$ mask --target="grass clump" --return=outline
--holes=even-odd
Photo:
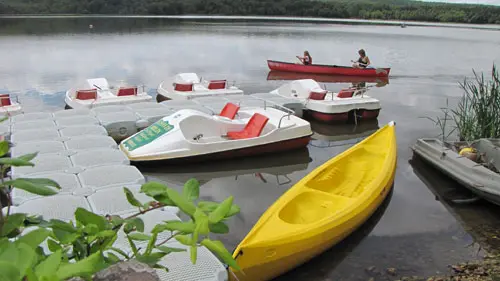
[[[491,80],[486,81],[483,72],[480,76],[474,71],[474,78],[469,80],[465,78],[463,83],[459,84],[464,91],[464,94],[458,104],[456,109],[452,110],[452,115],[460,141],[470,141],[482,138],[500,138],[500,75],[494,63],[492,70]]]

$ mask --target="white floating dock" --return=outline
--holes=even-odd
[[[136,167],[130,166],[130,162],[124,153],[119,150],[115,141],[126,137],[183,107],[180,103],[172,107],[154,103],[145,103],[126,106],[105,106],[89,110],[79,109],[64,110],[53,113],[28,113],[14,116],[0,125],[0,135],[7,136],[12,143],[11,154],[14,158],[29,153],[38,152],[38,156],[32,161],[35,167],[11,167],[10,177],[47,178],[55,180],[62,187],[57,195],[46,197],[31,194],[21,190],[14,189],[12,196],[12,212],[22,212],[41,215],[46,219],[74,220],[74,211],[79,207],[104,215],[123,215],[132,214],[137,209],[128,203],[122,188],[128,187],[141,202],[146,203],[152,199],[139,192],[141,184],[147,181]],[[169,254],[160,263],[169,268],[169,272],[158,270],[161,281],[173,280],[198,281],[228,281],[227,271],[221,262],[209,251],[202,246],[198,250],[198,260],[196,265],[191,264],[189,251]],[[141,216],[145,223],[146,231],[151,230],[155,224],[168,220],[180,220],[178,216],[179,209],[174,207],[164,207]],[[119,237],[116,246],[127,250],[124,237]],[[165,245],[172,247],[187,248],[173,240]],[[189,106],[198,107],[207,112],[212,110],[196,103]],[[164,232],[158,239],[165,239],[169,232]]]

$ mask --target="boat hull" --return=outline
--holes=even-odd
[[[496,205],[500,205],[500,176],[489,169],[470,160],[466,157],[461,156],[456,152],[447,147],[440,139],[419,139],[412,148],[414,153],[443,173],[463,186],[484,199]],[[479,152],[484,153],[484,150],[478,149]]]
[[[301,73],[281,71],[270,71],[267,76],[267,80],[291,80],[308,79],[312,79],[317,82],[330,83],[351,83],[355,84],[364,83],[377,83],[377,87],[382,87],[389,83],[389,77],[385,76],[386,77],[357,76],[337,75],[317,74]]]
[[[150,159],[152,160],[142,159],[138,161],[130,158],[132,164],[147,166],[149,164],[156,165],[160,163],[163,164],[192,163],[197,162],[201,162],[224,159],[228,159],[248,156],[259,155],[269,153],[282,152],[302,148],[307,146],[311,138],[312,134],[310,135],[293,139],[285,140],[267,144],[224,151],[215,152],[201,155],[199,154],[176,158],[162,159]]]
[[[356,114],[356,118],[360,120],[370,120],[377,119],[380,111],[380,109],[370,110],[364,109],[351,112],[335,113],[327,113],[309,110],[305,112],[305,116],[306,116],[324,123],[338,123],[347,122],[351,118],[353,118],[353,114]]]
[[[278,61],[268,60],[268,66],[270,70],[275,71],[291,72],[302,73],[323,74],[336,75],[357,76],[378,77],[387,77],[390,72],[390,68],[356,68],[345,66],[323,65],[307,65],[284,62]]]

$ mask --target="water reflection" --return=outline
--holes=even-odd
[[[500,235],[500,229],[497,228],[500,221],[500,207],[483,200],[473,203],[465,203],[471,198],[475,198],[474,194],[434,168],[424,161],[421,157],[414,155],[409,162],[412,167],[415,174],[429,189],[436,197],[435,199],[443,204],[443,205],[456,219],[481,247],[489,252],[497,252],[500,247],[500,242],[498,238]]]
[[[329,75],[319,74],[297,73],[291,72],[273,71],[269,71],[267,78],[267,80],[291,80],[308,79],[312,79],[318,82],[327,83],[352,83],[353,86],[364,86],[368,83],[376,83],[375,86],[378,87],[383,87],[389,84],[389,77],[367,77],[353,76]]]
[[[345,239],[335,246],[301,266],[279,277],[274,279],[274,281],[296,280],[306,280],[310,281],[317,280],[333,280],[328,278],[329,273],[333,271],[371,232],[378,223],[384,214],[392,198],[394,187],[393,187],[387,197],[369,219],[355,231]]]
[[[279,186],[291,183],[293,181],[287,176],[292,173],[298,171],[306,170],[311,160],[308,147],[288,152],[248,158],[241,158],[224,161],[217,161],[209,164],[205,163],[199,163],[190,165],[172,166],[167,167],[161,166],[141,167],[141,171],[151,176],[160,176],[165,181],[181,185],[191,178],[196,178],[203,185],[216,178],[233,177],[237,181],[239,176],[253,174],[257,178],[264,183],[271,181]]]
[[[349,140],[352,142],[357,142],[361,140],[375,132],[375,131],[379,129],[378,119],[372,120],[365,120],[356,124],[341,124],[335,125],[324,123],[318,121],[312,120],[307,120],[310,122],[313,133],[311,145],[316,146],[330,146],[334,142]]]

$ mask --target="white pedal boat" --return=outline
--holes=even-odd
[[[320,121],[326,122],[347,121],[350,115],[355,114],[360,119],[373,119],[377,118],[381,108],[380,103],[377,99],[371,97],[365,94],[367,88],[357,89],[352,88],[344,89],[337,93],[332,92],[322,89],[318,83],[311,79],[302,79],[300,80],[295,80],[280,87],[272,91],[271,94],[276,94],[288,98],[293,98],[298,100],[304,105],[304,113]]]
[[[287,112],[268,107],[240,109],[237,105],[228,102],[219,115],[212,115],[190,109],[182,109],[173,114],[163,118],[140,132],[122,141],[119,146],[132,162],[140,162],[144,163],[161,160],[168,162],[181,160],[186,161],[196,161],[213,160],[217,158],[231,158],[290,150],[307,146],[312,134],[310,123]]]
[[[16,101],[13,100],[13,96],[7,93],[3,93],[5,94],[0,94],[0,117],[5,116],[11,116],[16,115],[22,113],[22,108],[20,104]]]
[[[128,104],[152,101],[152,97],[143,91],[139,91],[138,86],[120,86],[116,88],[109,85],[107,80],[104,78],[94,78],[92,79],[87,79],[86,87],[75,89],[71,89],[66,92],[65,100],[67,109],[72,108],[76,109],[81,108],[92,108],[105,105],[113,105]]]
[[[195,73],[179,73],[174,78],[174,82],[171,84],[165,81],[158,86],[157,93],[157,101],[160,102],[167,100],[187,100],[199,97],[217,96],[226,95],[242,95],[244,91],[234,86],[228,86],[227,80],[213,80],[207,81],[202,79]]]

